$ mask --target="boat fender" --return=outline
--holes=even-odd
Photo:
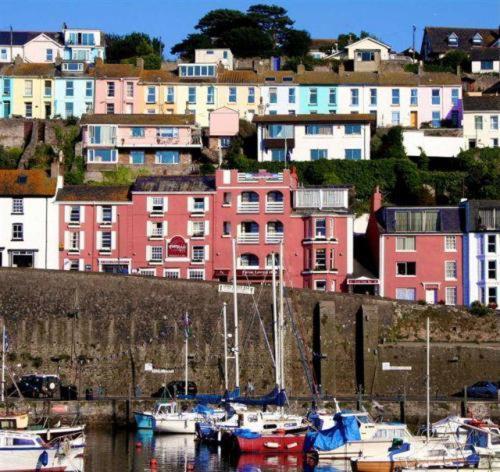
[[[152,470],[156,470],[158,465],[158,463],[156,459],[152,458],[150,461],[150,469]]]
[[[266,447],[275,449],[279,447],[279,444],[275,442],[268,442],[264,443],[265,448]]]
[[[47,451],[43,451],[40,455],[38,461],[43,467],[47,466],[49,457]]]
[[[289,449],[295,447],[299,446],[298,445],[298,443],[296,442],[292,443],[291,443],[286,446]]]
[[[136,450],[137,449],[143,448],[142,447],[142,442],[139,441],[135,443]]]

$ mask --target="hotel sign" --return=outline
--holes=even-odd
[[[188,256],[188,250],[186,241],[180,236],[176,236],[171,239],[167,245],[167,257],[173,257],[178,258],[182,257],[184,258]]]

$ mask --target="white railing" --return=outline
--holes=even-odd
[[[240,202],[238,203],[238,207],[237,209],[238,213],[258,213],[259,211],[259,202]]]
[[[276,244],[280,243],[283,239],[284,234],[282,233],[284,232],[268,232],[265,239],[267,244]]]
[[[256,174],[248,173],[238,173],[237,177],[237,181],[240,183],[251,182],[257,182],[258,180],[256,176]]]
[[[266,172],[262,173],[237,173],[237,181],[240,183],[254,183],[260,180],[264,180],[267,182],[283,182],[283,173],[271,173]]]
[[[163,236],[163,229],[153,229],[151,233],[150,237],[155,238],[162,238]]]
[[[299,189],[294,192],[294,208],[317,208],[321,209],[326,208],[348,208],[348,188],[343,188],[341,189]]]
[[[283,201],[279,202],[273,201],[267,201],[266,204],[266,212],[269,213],[282,213],[284,210],[284,203]]]
[[[259,242],[259,233],[240,233],[242,234],[238,235],[237,242],[240,244],[258,244]]]

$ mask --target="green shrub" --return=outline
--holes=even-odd
[[[4,146],[0,146],[0,168],[9,169],[16,169],[20,158],[22,154],[22,149],[18,148],[5,148]]]
[[[478,301],[473,301],[469,309],[469,311],[472,315],[481,317],[489,315],[493,313],[492,309],[482,304]]]

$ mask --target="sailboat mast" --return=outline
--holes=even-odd
[[[2,331],[2,359],[1,380],[1,402],[3,403],[5,400],[5,354],[6,348],[5,344],[6,338],[5,340],[6,336],[5,319],[3,324]]]
[[[426,428],[427,442],[430,438],[430,320],[427,316],[426,325],[426,413],[427,417],[426,418]]]
[[[225,390],[228,390],[228,367],[227,344],[227,304],[225,301],[223,304],[223,319],[224,341],[224,380]]]
[[[188,347],[189,349],[188,342],[188,315],[186,311],[185,318],[185,322],[184,320],[185,326],[185,395],[188,395]]]
[[[276,284],[276,253],[272,252],[272,301],[273,317],[274,341],[274,352],[275,374],[275,382],[279,389],[281,384],[280,375],[280,363],[279,354],[280,350],[279,333],[279,323],[277,309]]]
[[[239,337],[238,314],[238,305],[237,288],[237,284],[236,243],[235,237],[232,241],[232,251],[233,273],[233,303],[234,325],[234,346],[235,368],[235,389],[239,389],[240,385],[239,358]]]
[[[280,387],[281,389],[285,388],[284,361],[284,332],[285,328],[284,317],[284,258],[283,244],[282,240],[280,244],[279,259],[279,282],[280,280],[279,289],[279,321],[280,319],[279,328],[280,350],[280,379],[281,383]]]

